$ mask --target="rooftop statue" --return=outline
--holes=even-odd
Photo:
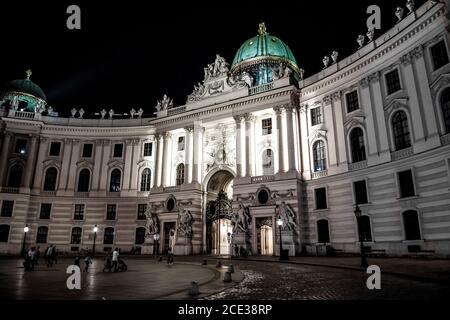
[[[156,108],[158,112],[160,111],[167,110],[173,108],[173,100],[169,98],[165,93],[162,100],[157,102],[157,104]]]
[[[210,79],[211,78],[217,78],[217,77],[226,75],[229,71],[229,66],[225,59],[219,55],[216,55],[216,58],[214,63],[210,64],[204,69],[205,75],[204,81],[206,81]]]

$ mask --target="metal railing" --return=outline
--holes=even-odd
[[[272,82],[268,83],[261,85],[249,88],[249,95],[252,95],[268,91],[274,89],[274,84],[275,83]]]

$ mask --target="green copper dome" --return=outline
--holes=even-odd
[[[263,62],[274,63],[286,63],[295,73],[299,70],[297,62],[290,49],[285,43],[278,38],[267,33],[266,28],[264,23],[260,23],[258,35],[246,41],[240,48],[235,56],[231,69],[232,72],[256,64]]]
[[[46,101],[46,97],[42,89],[36,84],[30,80],[31,72],[32,71],[27,71],[27,78],[25,79],[14,80],[7,83],[3,91],[5,93],[12,93],[14,92],[33,96]]]

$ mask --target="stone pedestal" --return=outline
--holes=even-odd
[[[239,233],[237,234],[233,234],[232,243],[231,245],[232,255],[236,255],[234,249],[235,245],[244,249],[247,254],[247,255],[251,255],[252,253],[250,238],[247,234],[243,233]]]
[[[192,243],[191,238],[185,237],[177,237],[177,239],[174,248],[174,255],[191,255],[192,253]]]
[[[282,244],[283,250],[289,250],[289,256],[295,256],[296,251],[295,250],[295,245],[294,232],[292,231],[281,231],[282,240]]]

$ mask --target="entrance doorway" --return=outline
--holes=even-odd
[[[273,255],[273,251],[274,247],[273,242],[273,234],[272,217],[265,218],[256,218],[257,234],[257,251],[259,255],[264,255],[269,256]]]
[[[164,239],[163,254],[167,254],[169,250],[170,249],[173,253],[173,249],[175,240],[175,231],[176,223],[174,222],[164,222]]]

